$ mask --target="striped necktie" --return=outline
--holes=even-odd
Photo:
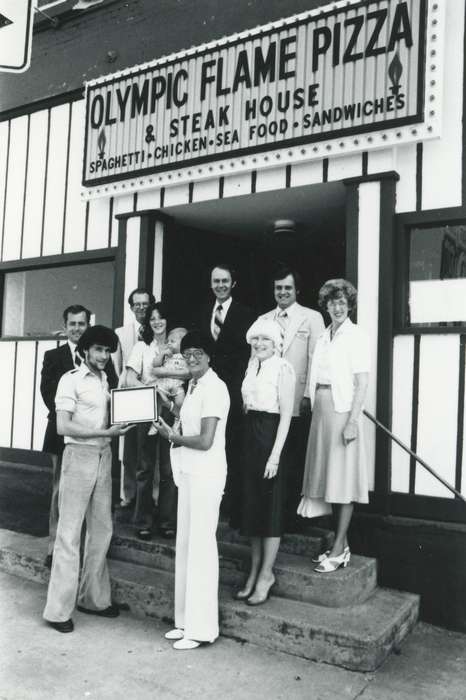
[[[213,327],[213,337],[215,341],[218,339],[220,333],[223,326],[223,317],[222,315],[223,307],[220,303],[217,307],[215,311]]]
[[[288,324],[288,315],[286,310],[281,310],[277,315],[276,319],[280,327],[280,334],[281,338],[280,347],[280,355],[283,355],[283,351],[285,338],[286,329]]]
[[[74,357],[74,364],[76,368],[80,366],[82,364],[82,360],[77,350],[75,350]]]

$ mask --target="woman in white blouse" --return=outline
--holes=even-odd
[[[246,338],[252,349],[252,354],[242,386],[242,392],[245,415],[243,444],[240,533],[251,538],[251,566],[245,585],[235,595],[236,599],[245,600],[248,605],[258,605],[265,602],[275,581],[273,568],[284,529],[284,497],[285,481],[284,466],[280,461],[282,451],[288,432],[293,411],[295,374],[292,366],[277,354],[281,342],[280,327],[275,321],[258,319],[248,330]]]
[[[368,503],[368,487],[362,426],[362,407],[367,390],[370,366],[369,341],[364,332],[350,320],[349,315],[356,307],[357,293],[352,284],[342,279],[328,280],[319,291],[319,306],[330,315],[331,323],[317,341],[312,361],[310,376],[310,396],[313,409],[312,421],[307,450],[301,501],[297,512],[304,517],[313,517],[313,499],[321,499],[332,505],[336,519],[336,532],[333,548],[313,560],[318,563],[316,571],[327,573],[348,565],[350,558],[347,534],[355,502]]]
[[[154,365],[161,364],[163,347],[166,341],[167,323],[165,311],[162,303],[153,303],[148,306],[141,329],[141,340],[136,343],[131,353],[126,366],[126,386],[131,387],[156,384],[158,380],[153,371]],[[139,528],[137,534],[140,539],[147,540],[151,538],[152,534],[154,505],[152,496],[156,454],[157,435],[148,434],[152,423],[141,423],[136,426],[137,436],[137,460],[136,483],[136,496],[133,519],[135,525]]]

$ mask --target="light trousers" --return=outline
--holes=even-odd
[[[178,474],[178,520],[176,544],[175,593],[175,626],[183,629],[187,638],[199,641],[213,641],[219,636],[218,606],[219,564],[216,533],[218,523],[220,502],[223,494],[226,476],[225,472],[215,473],[208,467],[208,473],[194,476],[187,473]]]
[[[78,603],[84,607],[95,610],[103,610],[111,604],[110,582],[106,558],[112,535],[111,500],[111,466],[112,462],[110,446],[101,447],[88,445],[67,444],[63,454],[59,496],[59,517],[46,605],[43,616],[47,620],[55,622],[67,621],[71,616],[78,596]],[[79,583],[80,546],[81,530],[85,518],[87,529],[81,578]]]

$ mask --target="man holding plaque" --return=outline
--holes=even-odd
[[[59,518],[46,606],[43,617],[58,632],[72,632],[74,627],[71,617],[78,596],[78,610],[85,613],[114,618],[120,613],[118,607],[112,603],[106,557],[112,534],[111,501],[111,455],[110,442],[112,437],[125,434],[132,426],[125,424],[108,427],[109,389],[104,369],[112,352],[116,350],[118,338],[112,329],[97,325],[87,329],[80,338],[77,345],[78,352],[84,360],[80,366],[63,375],[58,385],[55,401],[57,416],[57,432],[65,437],[59,498]],[[85,517],[87,529],[82,573],[79,583],[79,555],[81,531]]]

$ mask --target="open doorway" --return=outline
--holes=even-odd
[[[299,300],[304,305],[316,309],[318,290],[326,279],[345,276],[345,189],[342,183],[336,182],[235,197],[163,209],[163,213],[169,217],[164,238],[163,299],[174,322],[184,324],[195,319],[199,308],[211,298],[209,271],[218,262],[229,262],[238,272],[238,281],[234,295],[236,299],[252,308],[259,314],[275,306],[271,282],[272,271],[282,262],[298,270],[302,274],[303,286]],[[294,221],[294,229],[276,232],[275,222],[285,220]]]

